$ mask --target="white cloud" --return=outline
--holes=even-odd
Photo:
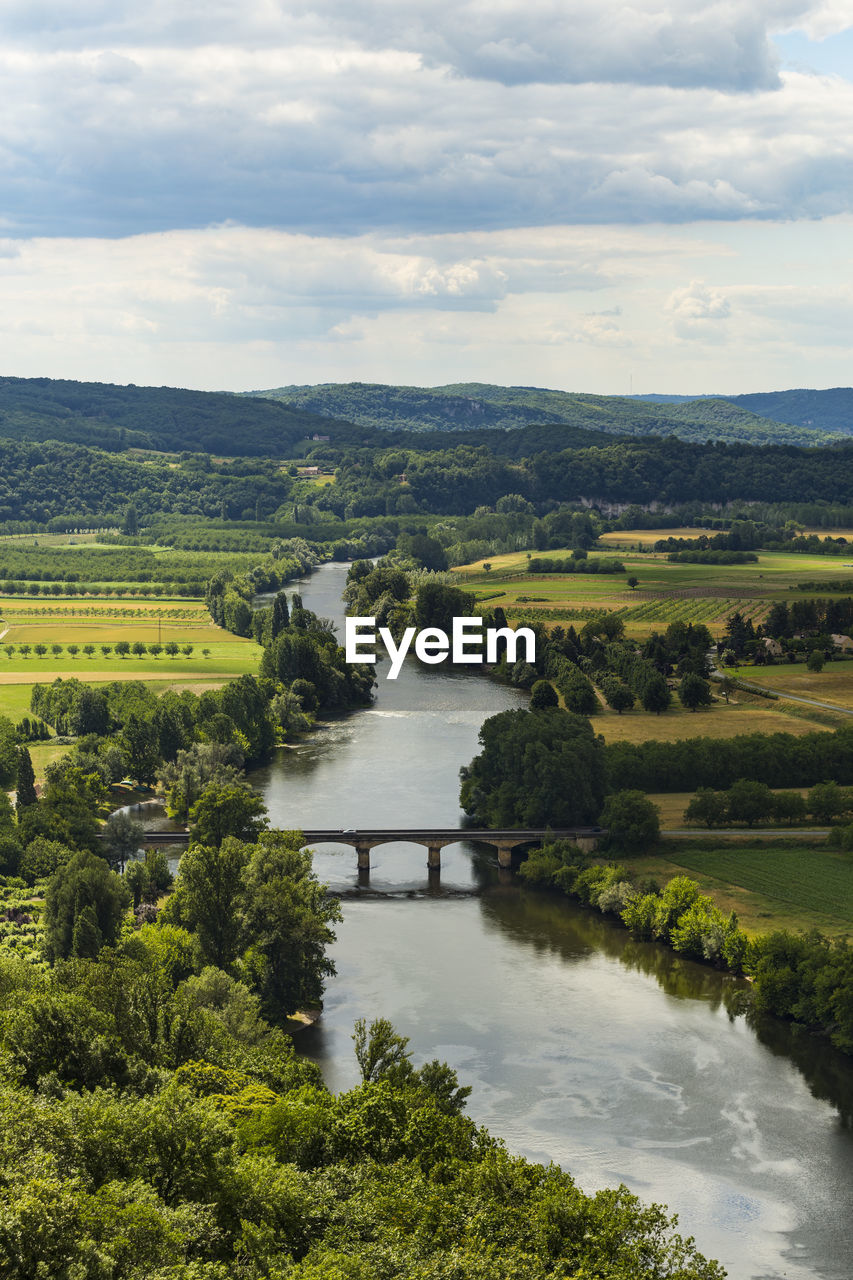
[[[813,223],[707,224],[700,234],[679,228],[555,227],[427,236],[312,237],[237,225],[117,239],[6,241],[0,245],[0,336],[6,369],[22,376],[53,376],[232,389],[351,379],[437,384],[457,380],[533,384],[603,392],[627,392],[632,373],[635,391],[732,391],[849,382],[846,339],[853,319],[850,249],[853,220],[846,216],[825,222],[816,240]],[[778,281],[780,261],[785,263],[785,283]]]

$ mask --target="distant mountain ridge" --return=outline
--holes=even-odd
[[[853,433],[853,411],[848,428],[835,427],[831,430],[802,422],[780,422],[743,401],[762,401],[762,397],[711,397],[696,399],[601,396],[527,387],[505,387],[480,383],[463,383],[427,388],[380,384],[348,383],[281,387],[249,394],[285,403],[294,410],[345,420],[364,427],[413,431],[506,430],[532,425],[560,424],[622,436],[673,435],[685,440],[817,446]]]

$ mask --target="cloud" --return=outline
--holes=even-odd
[[[0,70],[5,106],[0,122],[0,229],[23,235],[121,235],[234,221],[313,233],[358,235],[376,229],[406,232],[599,222],[825,216],[847,207],[853,161],[853,86],[832,78],[779,72],[770,33],[799,24],[829,30],[841,20],[839,7],[805,0],[627,0],[492,0],[317,0],[313,3],[252,0],[238,10],[233,3],[155,0],[150,4],[6,0]]]
[[[0,254],[0,335],[6,368],[16,374],[233,389],[352,379],[434,384],[476,380],[626,394],[632,372],[635,391],[730,392],[793,385],[836,385],[848,379],[846,336],[853,316],[853,286],[839,279],[838,260],[851,239],[850,216],[824,222],[817,240],[811,222],[704,226],[701,236],[682,228],[612,226],[527,228],[446,235],[321,237],[230,225],[114,239],[3,241]],[[786,283],[778,282],[778,262],[786,262]]]

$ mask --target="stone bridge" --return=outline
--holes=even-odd
[[[464,841],[474,841],[488,844],[497,850],[499,867],[510,867],[513,850],[522,846],[560,839],[573,841],[584,851],[593,852],[607,832],[597,827],[578,827],[565,829],[537,828],[533,829],[418,828],[303,829],[304,847],[325,844],[349,845],[356,850],[359,870],[368,870],[370,866],[370,851],[380,845],[397,842],[421,844],[427,851],[427,864],[430,869],[439,869],[441,864],[441,850],[446,846]],[[144,842],[146,846],[186,846],[190,839],[187,831],[145,831]]]

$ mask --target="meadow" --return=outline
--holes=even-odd
[[[778,693],[781,698],[787,693],[800,697],[810,698],[853,709],[853,662],[849,661],[828,662],[820,672],[809,671],[805,663],[782,663],[772,666],[743,666],[730,669],[732,674]]]

